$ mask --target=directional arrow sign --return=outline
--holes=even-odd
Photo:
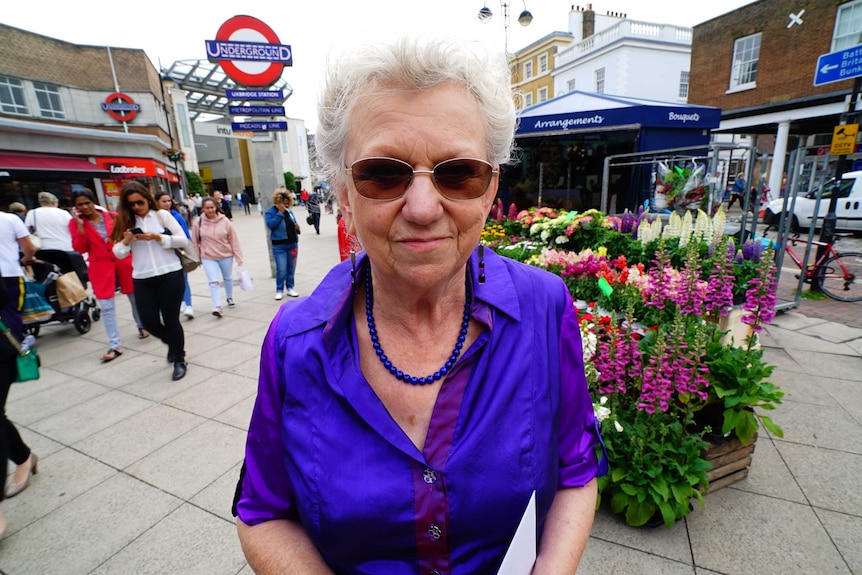
[[[851,79],[862,76],[862,44],[851,48],[822,55],[819,57],[815,73],[814,86],[818,86],[829,83]]]

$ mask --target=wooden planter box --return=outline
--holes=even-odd
[[[704,458],[712,464],[712,468],[707,472],[709,484],[706,492],[712,492],[747,478],[758,435],[755,435],[751,442],[746,446],[736,437],[725,438],[716,443],[711,443],[704,451]]]

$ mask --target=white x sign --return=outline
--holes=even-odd
[[[803,9],[797,14],[792,13],[789,15],[790,21],[787,26],[788,29],[792,27],[795,24],[802,25],[803,21],[801,17],[805,12],[805,9]]]

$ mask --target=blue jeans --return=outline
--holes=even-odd
[[[272,245],[272,251],[276,266],[276,292],[282,292],[286,289],[293,289],[294,285],[294,274],[297,260],[298,250],[298,244],[292,244]]]
[[[191,298],[191,293],[187,274],[184,273],[185,288],[183,296],[183,301],[187,307],[192,305]]]
[[[209,281],[209,286],[214,307],[221,307],[221,286],[223,283],[227,299],[232,299],[233,284],[232,273],[233,257],[216,260],[202,259],[202,265]]]

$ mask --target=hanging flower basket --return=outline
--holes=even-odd
[[[172,162],[184,161],[185,155],[183,151],[178,149],[173,148],[169,148],[162,151],[162,154],[168,158]]]

